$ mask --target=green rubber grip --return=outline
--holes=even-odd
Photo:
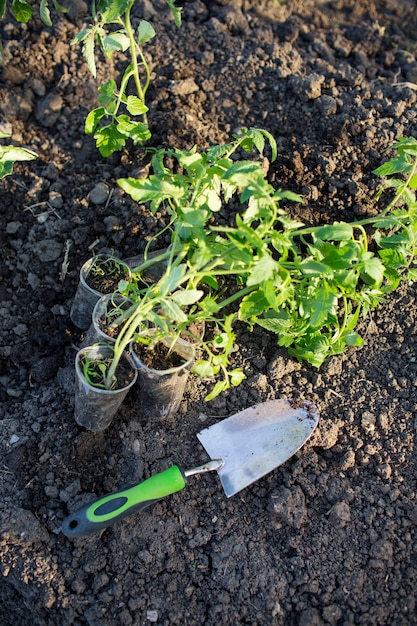
[[[168,469],[147,479],[132,487],[102,497],[86,505],[64,519],[61,529],[64,535],[71,539],[95,533],[132,514],[142,510],[158,500],[183,489],[186,485],[186,479],[181,469],[177,466],[173,466]]]

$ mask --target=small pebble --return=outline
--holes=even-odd
[[[108,186],[104,183],[100,182],[89,192],[88,198],[92,204],[97,205],[104,205],[107,201],[110,191]]]

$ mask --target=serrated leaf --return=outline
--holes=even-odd
[[[286,316],[285,312],[282,312],[278,314],[271,314],[257,320],[257,324],[266,329],[277,334],[286,334],[292,326],[292,320]]]
[[[262,290],[258,290],[244,297],[241,302],[239,308],[238,316],[240,320],[247,320],[256,317],[260,315],[269,308],[269,303],[263,294]]]
[[[179,27],[181,26],[181,16],[182,8],[176,7],[175,5],[175,1],[177,0],[165,0],[173,15],[176,26]]]
[[[40,11],[40,17],[43,23],[47,26],[52,26],[52,22],[51,20],[50,13],[48,5],[48,0],[41,0],[39,9]]]
[[[120,187],[130,195],[132,199],[138,202],[147,202],[157,199],[161,201],[167,198],[180,198],[183,193],[182,187],[160,179],[154,176],[150,176],[149,178],[141,180],[131,178],[121,179],[117,181]]]
[[[393,174],[402,172],[406,173],[410,171],[412,167],[408,159],[404,158],[404,156],[398,155],[397,156],[373,170],[373,173],[379,176],[388,176]]]
[[[115,152],[121,150],[124,146],[126,142],[125,138],[118,130],[114,124],[111,124],[97,129],[94,135],[97,147],[103,157],[109,156]]]
[[[27,23],[32,16],[33,12],[31,5],[25,0],[12,0],[12,12],[14,16],[17,21],[23,23]]]
[[[95,32],[91,29],[86,35],[83,40],[83,46],[82,51],[89,70],[95,79],[97,75],[94,50],[95,44]]]
[[[407,271],[406,279],[409,281],[413,281],[413,282],[417,281],[417,269],[416,268],[412,268]]]
[[[86,118],[85,123],[85,134],[93,134],[95,131],[99,122],[106,114],[104,107],[100,107],[90,111]]]
[[[131,0],[111,0],[106,2],[106,10],[102,12],[102,17],[104,21],[108,23],[113,22],[123,15],[131,3]]]
[[[380,285],[384,277],[385,267],[380,259],[376,257],[372,256],[364,259],[362,263],[362,268],[360,274],[362,280],[367,284],[373,284]]]
[[[126,103],[126,107],[128,111],[131,115],[141,115],[145,114],[148,110],[148,108],[140,98],[136,96],[131,95],[127,97]]]
[[[328,225],[321,226],[314,230],[314,234],[315,238],[320,239],[326,241],[346,241],[352,238],[353,234],[353,225],[348,223],[342,222],[335,222],[335,223]]]
[[[247,286],[253,286],[259,284],[272,278],[276,269],[278,264],[270,255],[264,254],[255,265],[251,271],[248,279],[247,280]]]

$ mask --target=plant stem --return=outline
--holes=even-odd
[[[132,67],[132,71],[137,92],[140,99],[145,103],[145,95],[148,84],[149,86],[150,75],[148,66],[140,49],[139,50],[143,65],[144,65],[147,77],[146,87],[144,90],[142,87],[139,74],[139,69],[137,57],[137,52],[138,48],[135,39],[130,17],[131,11],[135,0],[132,0],[125,13],[125,21],[124,25],[129,39]],[[142,115],[143,122],[147,125],[147,117],[145,112]]]

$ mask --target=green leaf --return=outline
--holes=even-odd
[[[25,148],[18,147],[12,146],[0,146],[0,159],[2,162],[11,161],[11,162],[32,160],[37,158],[37,154],[32,151]]]
[[[123,148],[126,142],[124,135],[120,133],[115,124],[111,124],[97,129],[94,135],[97,147],[104,158]]]
[[[40,5],[40,17],[43,22],[46,26],[52,26],[52,22],[51,20],[50,13],[48,5],[48,0],[41,0]]]
[[[95,34],[94,30],[90,30],[84,38],[82,51],[89,70],[95,79],[97,75],[94,50],[95,44]]]
[[[151,133],[147,124],[142,122],[135,122],[128,135],[135,145],[142,145],[151,138]]]
[[[238,386],[242,381],[246,379],[246,376],[240,368],[233,370],[229,372],[230,381],[233,386]]]
[[[349,241],[340,246],[335,246],[334,244],[326,242],[316,242],[316,247],[310,247],[310,251],[316,254],[319,252],[323,263],[334,270],[350,269],[352,267],[352,263],[358,259],[361,253],[361,247],[357,242]]]
[[[229,388],[229,382],[226,380],[222,380],[217,382],[212,391],[205,397],[205,401],[209,401],[212,400],[217,397],[221,393]]]
[[[411,165],[408,159],[401,155],[397,155],[397,156],[375,169],[372,173],[381,176],[388,176],[393,174],[402,172],[407,174],[411,169]]]
[[[322,365],[325,360],[331,353],[329,339],[317,333],[307,338],[309,339],[303,343],[299,343],[289,347],[289,354],[296,357],[297,359],[301,361],[305,360],[318,369]]]
[[[303,274],[307,276],[322,276],[326,275],[328,277],[333,274],[331,267],[328,265],[318,261],[314,260],[310,258],[309,259],[303,260],[300,265],[300,269]]]
[[[175,1],[177,0],[165,0],[173,15],[176,26],[179,27],[181,26],[181,16],[182,8],[176,7],[175,5]]]
[[[258,290],[246,296],[242,299],[239,308],[238,316],[240,320],[248,320],[252,318],[257,317],[263,313],[269,308],[270,304],[266,298],[262,290]]]
[[[253,286],[259,284],[272,278],[277,268],[277,263],[269,254],[264,254],[256,263],[252,270],[251,270],[249,278],[247,280],[247,286]]]
[[[385,267],[379,258],[372,256],[367,256],[363,261],[361,265],[362,267],[360,274],[361,279],[367,284],[371,284],[380,285],[384,277]],[[368,253],[370,255],[373,253]]]
[[[222,201],[219,195],[216,190],[207,188],[201,192],[196,200],[196,205],[201,207],[202,206],[206,206],[213,212],[217,212],[221,210],[222,206]]]
[[[164,296],[175,291],[178,287],[184,275],[186,270],[186,265],[182,264],[176,267],[171,268],[169,272],[166,272],[162,279],[158,282],[160,292],[162,296]]]
[[[415,268],[410,268],[407,273],[406,278],[408,281],[416,282],[417,280],[417,269]]]
[[[0,179],[1,179],[13,173],[13,163],[11,162],[1,162],[0,160]]]
[[[141,46],[149,41],[154,38],[156,34],[154,29],[150,23],[144,20],[139,23],[138,32],[138,42],[139,46]]]
[[[120,187],[130,195],[132,199],[138,202],[146,202],[158,199],[160,202],[168,198],[181,198],[183,191],[182,187],[178,184],[174,184],[151,175],[149,178],[140,180],[131,178],[121,179],[117,181]]]
[[[131,95],[127,97],[126,103],[126,107],[128,111],[131,115],[141,115],[145,114],[148,110],[148,108],[141,99],[136,96]]]
[[[309,295],[304,303],[306,312],[309,316],[309,323],[314,328],[321,327],[324,323],[330,313],[335,313],[338,300],[336,295],[325,281],[314,293],[314,299]]]
[[[266,329],[279,335],[282,334],[286,334],[290,329],[293,323],[284,310],[278,313],[272,312],[257,320],[257,324]]]
[[[191,289],[185,289],[176,292],[172,294],[172,298],[175,302],[181,306],[188,306],[193,304],[199,300],[204,294],[203,290]]]
[[[117,99],[116,92],[117,85],[115,81],[111,79],[102,85],[98,88],[99,94],[98,99],[99,103],[106,107]]]
[[[349,331],[344,335],[344,339],[347,345],[357,347],[361,347],[359,346],[363,345],[363,340],[361,336],[357,333],[353,331]]]
[[[130,4],[132,4],[131,0],[107,0],[105,3],[101,2],[99,5],[100,10],[102,10],[102,17],[104,21],[108,23],[116,21],[120,17],[125,13]],[[104,11],[102,7],[106,9]]]
[[[237,187],[242,188],[246,187],[254,174],[256,175],[256,178],[261,178],[261,182],[264,178],[264,174],[258,163],[250,161],[240,161],[231,166],[225,173],[223,177],[225,180],[232,181]]]
[[[206,296],[203,300],[199,302],[199,306],[201,310],[209,314],[212,313],[217,313],[219,310],[219,306],[215,299],[209,296]],[[216,287],[217,289],[217,285],[216,283]],[[209,278],[208,276],[207,279]]]
[[[209,213],[207,211],[200,208],[198,209],[194,209],[190,207],[182,207],[178,219],[178,223],[180,227],[184,226],[191,227],[195,229],[199,229],[203,228],[209,217]]]
[[[31,17],[33,12],[31,5],[25,0],[12,0],[12,12],[14,16],[17,21],[23,23],[27,23]]]
[[[93,134],[95,131],[99,122],[106,114],[104,107],[100,107],[92,110],[87,116],[85,122],[85,134]]]
[[[209,361],[199,359],[195,363],[192,368],[192,372],[196,375],[200,377],[210,377],[215,375],[219,370],[218,366],[214,367]]]
[[[0,0],[0,20],[2,20],[4,18],[6,10],[6,0]]]
[[[187,316],[177,304],[173,301],[169,299],[163,299],[161,303],[163,308],[164,316],[169,319],[179,323],[183,323],[187,321]]]
[[[348,223],[342,222],[336,222],[332,224],[319,227],[314,230],[314,238],[319,239],[326,241],[332,240],[333,241],[346,241],[352,239],[353,233],[353,225]]]
[[[130,44],[129,39],[123,32],[116,31],[107,36],[103,39],[102,44],[103,49],[106,54],[111,55],[115,51],[126,51],[129,47]]]

